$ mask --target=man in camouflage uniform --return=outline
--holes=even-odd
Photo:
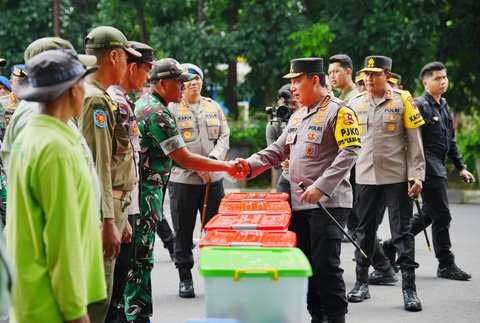
[[[155,83],[152,94],[142,98],[136,102],[136,115],[141,137],[141,189],[140,214],[137,218],[134,238],[135,250],[135,256],[132,260],[132,267],[129,272],[124,294],[125,310],[128,321],[139,322],[151,322],[149,317],[153,314],[151,280],[150,275],[153,268],[154,260],[153,250],[155,239],[155,232],[158,221],[163,218],[162,206],[164,194],[172,166],[174,161],[182,167],[202,171],[226,171],[234,175],[240,167],[234,162],[224,162],[211,159],[189,152],[178,131],[174,119],[166,107],[171,102],[180,102],[185,88],[183,82],[194,79],[194,75],[186,72],[177,61],[171,58],[157,60],[150,73],[150,81]]]
[[[127,207],[130,202],[130,192],[135,188],[135,168],[133,158],[133,150],[129,140],[128,131],[125,126],[128,120],[126,111],[118,108],[106,91],[109,86],[120,83],[127,68],[127,54],[140,57],[140,53],[129,47],[128,42],[122,32],[113,27],[102,26],[94,29],[86,36],[84,44],[88,54],[96,55],[99,69],[85,80],[85,92],[84,109],[78,120],[79,128],[92,151],[102,188],[102,207],[103,213],[102,234],[105,274],[107,285],[108,296],[106,300],[92,305],[92,322],[104,322],[112,294],[115,261],[120,250],[120,237],[125,229],[127,218]]]
[[[0,97],[0,109],[1,107],[0,116],[0,126],[2,134],[1,138],[3,141],[3,135],[5,132],[5,130],[20,101],[16,94],[16,89],[18,84],[26,75],[25,68],[25,64],[17,64],[12,67],[11,71],[10,84],[12,89],[10,94]]]

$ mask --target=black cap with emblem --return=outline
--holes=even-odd
[[[387,70],[391,71],[392,67],[392,59],[388,57],[384,56],[366,56],[364,64],[364,68],[359,72],[381,72],[385,70]]]
[[[299,58],[291,60],[290,72],[282,78],[287,79],[295,78],[304,74],[317,73],[323,73],[323,58]]]

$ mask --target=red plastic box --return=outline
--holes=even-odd
[[[225,200],[236,200],[236,201],[248,199],[269,200],[273,200],[277,201],[279,200],[288,201],[289,197],[289,193],[277,192],[233,192],[228,194],[222,199]]]
[[[249,231],[243,230],[215,230],[213,231],[209,231],[202,241],[200,242],[199,247],[201,248],[205,246],[221,246],[238,247],[247,246],[270,247],[295,247],[297,242],[295,233],[291,231],[267,231],[253,230]]]
[[[220,205],[218,210],[218,214],[225,215],[237,215],[241,213],[245,213],[263,211],[267,213],[285,213],[291,216],[291,210],[290,206],[288,202],[283,200],[275,200],[253,199],[248,198],[243,200],[228,200],[223,199]]]
[[[264,211],[252,211],[248,212],[245,212],[238,215],[223,215],[219,214],[215,216],[206,224],[204,228],[206,231],[217,230],[265,230],[286,231],[289,225],[291,215],[284,212],[274,213],[268,213]]]

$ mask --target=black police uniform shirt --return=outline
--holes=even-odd
[[[453,121],[448,103],[443,97],[438,104],[433,97],[428,92],[424,92],[421,96],[415,99],[415,101],[426,123],[422,126],[422,133],[424,150],[426,162],[426,175],[447,178],[447,174],[445,164],[445,158],[448,157],[459,171],[465,168],[462,161],[462,157],[458,149],[455,138],[455,131],[453,125]]]

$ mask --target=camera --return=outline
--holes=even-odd
[[[270,122],[288,122],[289,119],[294,112],[294,109],[289,106],[291,95],[292,93],[290,88],[290,84],[286,84],[279,89],[278,94],[278,99],[283,98],[284,100],[283,105],[279,106],[275,109],[271,107],[267,107],[266,113],[272,117]]]

